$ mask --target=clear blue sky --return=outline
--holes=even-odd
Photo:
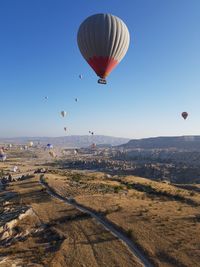
[[[0,123],[0,137],[29,136],[64,136],[63,126],[69,127],[69,134],[87,134],[90,129],[97,134],[101,134],[134,138],[168,135],[200,134],[200,0],[192,0],[75,0],[0,0],[0,98],[1,102]],[[110,75],[106,86],[97,84],[97,77],[84,60],[78,49],[76,39],[77,31],[80,24],[86,17],[96,13],[111,13],[120,17],[128,26],[131,37],[131,42],[127,55],[115,70]],[[183,111],[189,111],[189,117],[187,121],[182,120],[179,114]],[[63,119],[59,115],[61,110],[69,111],[69,116]],[[81,73],[85,76],[81,81],[77,76]],[[80,98],[78,104],[74,101],[76,97]],[[48,101],[44,100],[45,95],[49,97]]]

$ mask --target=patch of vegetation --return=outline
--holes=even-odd
[[[78,173],[74,173],[70,175],[70,179],[76,182],[80,182],[80,181],[83,177],[83,175]]]
[[[116,207],[115,212],[118,212],[122,210],[122,207],[121,206],[117,206],[117,209]]]
[[[133,234],[133,230],[132,229],[128,229],[126,232],[127,236],[130,238],[132,238]]]
[[[165,191],[159,190],[155,188],[150,185],[146,184],[133,183],[129,184],[130,183],[125,183],[126,187],[127,185],[131,186],[131,188],[141,192],[145,192],[147,195],[152,196],[158,197],[162,197],[164,201],[164,198],[167,198],[171,200],[178,201],[182,203],[185,203],[191,206],[198,206],[198,203],[191,199],[185,198],[185,197],[178,194],[177,193],[175,194]]]
[[[195,196],[195,192],[190,192],[189,196],[190,195],[191,196]]]
[[[115,186],[114,189],[114,193],[119,193],[120,190],[123,190],[123,186],[119,185],[117,186]]]

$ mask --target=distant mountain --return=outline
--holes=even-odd
[[[26,144],[30,141],[32,141],[36,144],[41,143],[39,144],[45,145],[48,143],[50,143],[56,146],[61,146],[67,148],[74,148],[87,147],[94,143],[98,145],[100,145],[117,146],[128,142],[130,139],[125,138],[111,137],[112,136],[96,135],[92,136],[86,135],[71,135],[73,136],[53,137],[28,137],[8,138],[0,138],[0,143],[24,144]]]
[[[136,148],[145,149],[176,149],[181,150],[196,151],[200,151],[200,136],[177,136],[175,137],[157,137],[153,138],[135,139],[131,140],[127,143],[119,146],[119,147],[127,149],[138,149]]]

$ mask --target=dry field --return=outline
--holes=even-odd
[[[124,244],[89,216],[60,201],[50,197],[39,183],[39,176],[15,182],[9,183],[0,193],[0,267],[21,266],[25,267],[30,266],[35,267],[39,266],[62,267],[88,267],[92,266],[97,267],[101,266],[110,267],[120,266],[129,267],[133,266],[140,267],[141,265]]]
[[[142,248],[154,262],[155,266],[167,267],[171,266],[178,267],[190,266],[193,267],[200,266],[200,194],[198,185],[173,185],[151,181],[143,178],[130,176],[123,177],[111,176],[101,173],[92,173],[73,171],[55,171],[45,174],[46,182],[60,194],[67,197],[73,197],[79,203],[96,211],[101,213],[112,222],[118,226]]]
[[[81,171],[67,171],[54,168],[45,174],[45,180],[54,190],[63,196],[75,198],[77,202],[97,212],[117,226],[141,248],[153,262],[155,266],[166,267],[172,266],[177,267],[200,267],[200,185],[177,185],[161,183],[138,177],[128,176],[111,176],[104,173]],[[24,180],[8,184],[4,190],[0,192],[0,267],[10,267],[13,263],[17,266],[60,266],[73,267],[80,266],[84,267],[107,266],[119,267],[140,266],[136,259],[123,243],[106,230],[88,215],[78,211],[71,206],[49,196],[39,182],[39,176],[37,176]],[[52,160],[48,154],[41,150],[36,153],[10,151],[8,160],[0,164],[0,171],[12,173],[13,166],[17,165],[20,169],[20,173],[39,168]]]

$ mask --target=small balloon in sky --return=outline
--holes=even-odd
[[[94,135],[94,132],[90,131],[88,132],[92,135]]]
[[[61,111],[61,116],[64,117],[68,114],[67,113],[66,111]]]
[[[186,120],[188,116],[188,113],[186,112],[182,112],[181,116],[185,119],[183,120]]]

